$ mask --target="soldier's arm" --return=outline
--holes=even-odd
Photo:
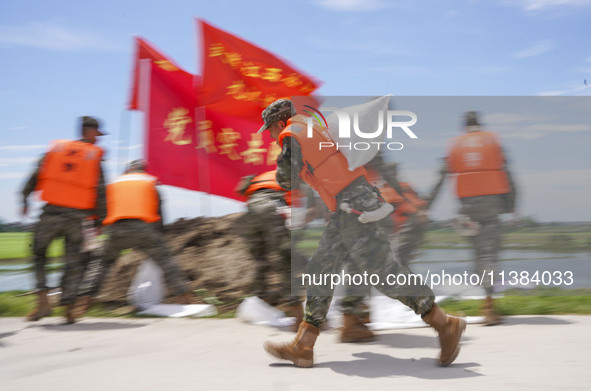
[[[106,217],[107,210],[106,203],[106,188],[103,168],[101,163],[99,166],[99,179],[97,185],[97,199],[95,209],[95,214],[97,217],[94,224],[98,227],[102,227],[102,222]]]
[[[510,208],[514,213],[515,209],[517,195],[517,191],[513,177],[509,169],[508,164],[505,154],[503,150],[504,161],[503,170],[505,171],[507,178],[510,190],[508,194],[508,200]]]
[[[397,174],[396,163],[388,163],[383,161],[380,154],[378,154],[367,164],[368,168],[373,169],[378,172],[383,179],[394,189],[401,195],[403,196],[403,190],[400,184],[397,179]]]
[[[441,166],[439,172],[439,177],[438,181],[433,188],[426,200],[427,202],[426,209],[430,209],[429,208],[436,198],[444,182],[448,172],[447,160],[444,158]]]
[[[162,210],[162,199],[158,190],[156,188],[156,192],[158,201],[158,215],[160,216],[160,220],[159,221],[155,223],[160,231],[164,232],[164,218]]]
[[[299,180],[299,174],[304,164],[301,151],[301,147],[297,141],[290,137],[285,137],[283,140],[282,150],[277,160],[277,164],[276,179],[279,185],[284,189],[288,191],[297,188]]]
[[[22,195],[22,208],[21,212],[23,216],[27,214],[28,210],[28,204],[27,200],[31,193],[34,192],[37,186],[38,178],[39,171],[45,157],[45,154],[38,162],[33,172],[26,183],[21,193]]]

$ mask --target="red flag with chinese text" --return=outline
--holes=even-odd
[[[128,110],[138,110],[139,108],[138,94],[140,79],[140,68],[141,60],[148,59],[163,69],[170,71],[180,70],[180,68],[168,57],[164,55],[145,40],[139,37],[135,37],[135,46],[136,48],[134,58],[133,73],[130,97],[128,105]]]
[[[203,84],[198,94],[199,104],[217,112],[261,122],[261,112],[267,105],[280,98],[288,98],[292,96],[309,96],[319,86],[319,82],[315,81],[310,77],[305,75],[271,53],[233,35],[212,26],[203,20],[199,20],[201,26],[203,51]]]
[[[260,173],[274,169],[280,148],[270,137],[268,133],[256,133],[261,124],[195,106],[194,86],[200,86],[201,78],[180,70],[168,71],[152,63],[150,67],[150,94],[146,125],[145,157],[148,162],[148,172],[159,178],[162,184],[200,191],[243,201],[242,197],[233,190],[243,176]]]
[[[250,175],[256,175],[276,168],[276,160],[281,148],[270,137],[268,132],[256,133],[261,123],[218,113],[212,110],[206,109],[199,112],[205,114],[204,118],[198,121],[198,134],[199,140],[197,148],[199,152],[201,166],[199,175],[207,175],[209,179],[201,182],[209,184],[209,188],[202,188],[203,191],[225,197],[244,201],[243,197],[235,192],[235,188],[243,176]]]
[[[148,163],[147,172],[159,178],[162,184],[175,186],[193,190],[200,190],[198,171],[200,165],[197,150],[198,141],[196,129],[194,83],[195,76],[179,69],[173,70],[167,70],[153,62],[150,67],[150,87],[149,106],[146,111],[145,158]]]

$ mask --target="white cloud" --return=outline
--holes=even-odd
[[[26,174],[22,172],[0,172],[0,180],[13,179],[24,179],[26,176]]]
[[[556,90],[554,91],[544,91],[537,94],[539,96],[561,96],[566,94],[569,92],[565,91]]]
[[[0,159],[0,167],[5,167],[18,165],[22,166],[26,166],[27,168],[36,162],[40,158],[36,157],[19,157],[7,158],[3,157],[1,158]]]
[[[315,3],[320,6],[332,10],[349,12],[348,11],[358,12],[359,11],[373,11],[385,8],[389,6],[387,2],[380,0],[319,0]]]
[[[582,189],[591,190],[591,187],[587,184],[591,183],[591,169],[574,169],[570,170],[557,170],[529,171],[522,171],[521,174],[528,187],[543,187],[547,188],[550,183],[553,188],[561,186],[580,186]]]
[[[516,58],[528,58],[538,56],[547,53],[551,51],[555,48],[555,44],[552,41],[547,40],[539,41],[532,46],[528,48],[518,52],[513,56]]]
[[[580,7],[587,6],[591,5],[591,0],[522,0],[517,3],[525,10],[528,11],[533,11],[544,10],[559,7]]]
[[[0,150],[11,151],[15,151],[34,150],[43,150],[47,148],[47,145],[0,145]]]
[[[82,49],[112,49],[114,46],[93,33],[80,30],[75,30],[62,26],[58,25],[53,22],[43,23],[36,22],[23,25],[0,25],[0,44],[4,44],[26,46],[62,51],[74,51]]]

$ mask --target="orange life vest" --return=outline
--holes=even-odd
[[[158,198],[156,188],[157,178],[144,173],[129,173],[121,176],[107,187],[106,193],[107,197],[107,215],[102,224],[108,225],[122,219],[139,219],[149,223],[159,221],[161,218],[158,213]]]
[[[56,140],[52,144],[44,159],[39,171],[36,189],[41,191],[40,198],[52,205],[81,209],[90,209],[95,208],[100,169],[100,162],[104,152],[100,147],[82,141]]]
[[[292,137],[297,140],[301,148],[304,166],[298,175],[315,190],[316,190],[330,211],[336,211],[336,195],[356,179],[367,174],[363,166],[349,172],[347,159],[335,146],[319,148],[319,142],[333,142],[326,130],[321,128],[318,124],[314,123],[312,137],[307,137],[307,124],[303,117],[296,116],[288,120],[287,126],[280,134],[278,138],[279,145],[283,145],[284,137]]]
[[[417,213],[418,209],[426,205],[426,201],[420,198],[408,183],[404,182],[399,182],[402,194],[398,192],[392,187],[377,173],[369,169],[367,177],[369,182],[377,186],[384,201],[395,205],[395,211],[390,215],[397,228],[408,219],[408,216]]]
[[[485,195],[504,194],[510,191],[508,180],[504,169],[504,157],[499,143],[494,133],[483,131],[476,131],[467,133],[454,139],[447,161],[449,172],[457,174],[456,193],[459,198]]]
[[[284,198],[287,204],[287,205],[291,205],[291,200],[292,196],[291,191],[286,191],[277,183],[276,178],[276,170],[271,170],[258,175],[251,180],[250,184],[244,193],[245,197],[249,198],[255,191],[263,189],[268,189],[284,193]]]

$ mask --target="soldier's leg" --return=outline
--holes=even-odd
[[[497,269],[498,257],[498,253],[500,248],[501,230],[500,223],[498,218],[492,218],[485,221],[479,221],[480,227],[479,233],[472,239],[476,254],[476,260],[477,274],[482,275],[489,276],[489,273],[495,273]],[[482,284],[486,294],[486,298],[482,306],[482,312],[484,316],[484,324],[490,326],[500,324],[503,320],[496,311],[492,297],[494,290],[491,278],[485,278]]]
[[[399,245],[396,252],[398,261],[403,265],[408,267],[409,264],[413,257],[413,253],[421,244],[423,237],[423,229],[417,220],[415,215],[409,217],[407,221],[403,225],[401,230],[399,233]]]
[[[312,281],[307,286],[307,294],[304,319],[307,323],[320,327],[325,321],[332,299],[334,292],[334,288],[331,284],[330,279],[325,281],[324,277],[340,273],[343,267],[343,263],[346,259],[345,249],[340,238],[338,217],[333,215],[323,233],[318,246],[309,263],[305,273],[302,277],[302,282]]]
[[[268,255],[269,248],[268,240],[265,236],[264,231],[260,229],[257,225],[252,225],[250,233],[247,236],[249,252],[255,263],[255,271],[253,280],[250,288],[253,294],[263,299],[268,293],[267,276],[271,270],[271,266]]]
[[[110,269],[114,264],[123,249],[128,248],[123,240],[126,237],[120,237],[117,232],[113,227],[109,227],[108,232],[108,236],[104,245],[103,254],[99,257],[94,255],[89,263],[82,281],[78,290],[78,297],[86,296],[93,298],[97,296]]]
[[[428,286],[414,282],[403,285],[396,284],[391,281],[387,281],[388,276],[411,275],[411,270],[397,262],[389,242],[388,221],[382,220],[374,223],[362,224],[355,221],[348,223],[346,231],[342,235],[344,242],[351,246],[348,253],[351,260],[360,272],[379,276],[380,282],[374,287],[387,296],[399,300],[420,315],[429,312],[434,302],[434,294]]]
[[[46,261],[46,252],[49,245],[57,234],[56,229],[58,227],[51,223],[51,219],[44,213],[36,225],[33,242],[34,264],[35,269],[37,296],[37,307],[27,314],[26,319],[29,321],[36,321],[46,316],[51,315],[51,306],[48,297],[48,290],[45,271]]]
[[[52,241],[59,233],[59,225],[57,225],[55,216],[43,213],[35,227],[33,242],[34,265],[36,281],[36,289],[41,290],[46,290],[47,288],[46,274],[45,270],[47,261],[46,254],[48,248]]]
[[[381,282],[375,287],[389,297],[397,299],[410,308],[417,314],[421,316],[423,320],[437,331],[441,349],[439,360],[440,366],[446,366],[452,363],[459,353],[459,343],[466,326],[465,320],[449,316],[439,307],[434,302],[434,295],[431,289],[421,281],[412,279],[410,270],[404,266],[394,261],[387,239],[381,235],[379,228],[371,235],[371,231],[376,227],[371,227],[366,223],[366,232],[370,233],[366,238],[360,237],[359,241],[354,243],[350,251],[351,257],[361,270],[365,271],[369,274],[377,274]],[[387,280],[388,276],[406,276],[406,284],[397,284],[398,280]]]
[[[484,221],[479,221],[480,229],[477,235],[473,236],[472,240],[476,255],[476,267],[478,275],[488,275],[489,272],[495,272],[497,267],[498,259],[498,254],[500,246],[501,232],[500,222],[497,218]],[[491,295],[493,292],[493,287],[491,283],[491,279],[488,278],[483,281],[483,286],[487,295]]]
[[[77,295],[77,291],[83,276],[84,268],[81,257],[81,246],[83,241],[82,232],[82,220],[75,218],[69,218],[64,224],[65,250],[65,269],[61,281],[61,286],[62,292],[60,301],[60,305],[66,305],[75,301]]]
[[[154,228],[144,223],[145,225],[141,233],[142,238],[141,243],[138,247],[148,254],[162,269],[165,281],[173,295],[177,296],[189,293],[189,281],[176,262],[163,237],[163,234],[159,232]]]

